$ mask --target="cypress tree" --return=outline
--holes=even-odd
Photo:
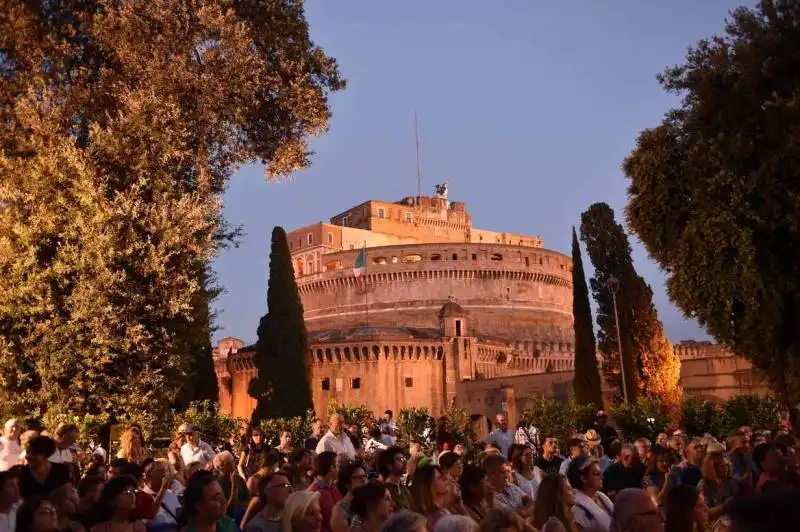
[[[307,340],[302,303],[298,293],[286,234],[283,228],[275,227],[272,233],[267,299],[268,311],[259,323],[255,362],[258,372],[257,377],[250,382],[249,394],[258,400],[252,419],[254,425],[266,418],[303,416],[313,406],[308,373]]]
[[[586,282],[579,241],[574,226],[572,230],[573,294],[573,306],[575,349],[575,369],[573,381],[573,387],[576,401],[580,404],[586,405],[593,404],[598,407],[602,407],[603,403],[602,398],[601,384],[596,355],[596,348],[589,297],[588,287]]]

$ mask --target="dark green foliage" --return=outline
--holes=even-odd
[[[575,358],[575,372],[573,382],[573,387],[576,401],[580,404],[602,407],[603,403],[602,399],[601,382],[598,369],[595,340],[589,297],[577,234],[573,227],[572,237],[573,314],[574,318]]]
[[[307,355],[307,338],[302,305],[298,292],[285,231],[280,226],[273,229],[270,259],[270,272],[267,297],[268,312],[260,321],[255,359],[259,375],[251,381],[249,392],[258,402],[253,414],[253,424],[258,425],[263,419],[303,417],[307,411],[313,409],[309,378],[309,371]]]
[[[194,401],[205,401],[213,404],[219,402],[219,389],[214,367],[211,337],[213,330],[213,320],[214,316],[210,309],[210,303],[218,296],[221,291],[216,285],[214,276],[210,266],[206,265],[199,273],[201,286],[194,298],[194,318],[190,324],[190,329],[185,336],[191,344],[187,350],[195,355],[195,359],[190,368],[189,378],[187,379],[184,405]]]
[[[665,90],[682,98],[679,106],[669,111],[659,126],[643,131],[623,168],[630,181],[627,219],[649,253],[667,274],[668,295],[688,317],[696,318],[715,338],[749,359],[770,378],[776,393],[786,405],[794,405],[800,398],[800,211],[800,148],[800,106],[800,56],[797,52],[800,3],[792,0],[763,0],[753,9],[739,8],[731,14],[724,35],[703,40],[690,50],[684,64],[667,69],[658,79]]]
[[[624,440],[629,441],[642,437],[647,438],[652,442],[656,441],[658,433],[666,431],[668,421],[663,412],[664,408],[659,401],[640,396],[635,402],[617,405],[610,410]]]
[[[597,409],[592,406],[581,405],[576,402],[563,403],[554,398],[534,395],[523,412],[520,422],[526,425],[532,424],[544,431],[543,437],[554,436],[563,444],[566,440],[577,432],[584,432],[590,428],[596,416]]]

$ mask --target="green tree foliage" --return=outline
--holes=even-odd
[[[309,365],[307,351],[307,336],[303,314],[303,306],[298,292],[285,229],[276,226],[272,232],[267,299],[268,312],[260,321],[256,346],[255,363],[259,374],[250,382],[249,394],[258,400],[253,415],[253,424],[258,425],[263,419],[300,417],[313,408],[309,377]]]
[[[658,434],[666,430],[668,423],[662,404],[657,400],[650,399],[646,397],[639,397],[636,401],[612,407],[611,414],[624,439],[628,441],[642,437],[647,438],[654,442]]]
[[[689,51],[685,63],[666,70],[658,79],[665,90],[682,98],[657,127],[643,131],[623,168],[630,181],[627,219],[651,255],[666,272],[669,296],[687,316],[697,319],[714,337],[748,358],[769,377],[784,404],[795,404],[800,398],[800,278],[796,272],[800,259],[800,181],[796,178],[800,160],[797,147],[800,58],[797,54],[797,21],[800,16],[800,3],[789,0],[763,0],[753,9],[740,8],[732,13],[723,35],[701,41]]]
[[[689,397],[684,400],[682,404],[683,411],[681,427],[689,436],[701,436],[707,432],[717,437],[725,434],[725,425],[722,418],[724,418],[721,405],[712,401],[702,400],[693,397]]]
[[[601,381],[598,369],[595,340],[588,290],[582,260],[580,246],[576,232],[573,227],[572,234],[572,266],[573,288],[573,306],[575,349],[575,369],[573,385],[576,400],[579,404],[590,405],[601,408],[603,404],[601,386]]]
[[[602,367],[607,381],[613,386],[621,388],[620,357],[613,294],[616,294],[619,329],[628,400],[634,402],[643,393],[652,398],[659,398],[671,419],[679,417],[681,392],[679,385],[680,363],[665,335],[652,300],[652,290],[637,273],[632,261],[630,244],[622,226],[614,220],[614,212],[606,203],[596,203],[581,215],[581,235],[596,273],[589,283],[598,306],[597,321],[599,327],[598,345],[603,357]]]
[[[167,409],[187,395],[186,384],[204,351],[186,334],[205,313],[200,275],[221,244],[234,234],[222,216],[221,197],[230,174],[243,163],[265,161],[269,177],[286,175],[308,165],[307,137],[323,133],[329,121],[328,92],[344,87],[335,62],[310,40],[301,0],[135,1],[100,0],[93,2],[66,0],[55,2],[0,0],[0,265],[0,402],[16,413],[50,409],[99,415]]]
[[[302,447],[306,438],[312,433],[312,425],[316,417],[314,410],[309,410],[304,416],[300,416],[289,418],[271,418],[262,420],[260,426],[264,436],[264,441],[269,445],[276,448],[280,443],[280,434],[285,431],[291,432],[292,438],[293,446],[297,448]]]
[[[553,436],[563,443],[577,432],[583,433],[591,427],[596,415],[597,409],[590,405],[582,405],[576,402],[563,403],[551,397],[536,395],[529,400],[523,413],[521,423],[532,424],[545,432],[544,436]]]

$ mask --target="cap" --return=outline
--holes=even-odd
[[[195,428],[191,424],[187,423],[185,423],[179,426],[178,433],[181,434],[190,434],[195,432]]]

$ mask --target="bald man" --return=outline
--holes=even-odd
[[[644,490],[637,488],[627,488],[618,492],[614,505],[613,517],[610,525],[609,532],[664,532],[664,523],[662,517],[654,501]]]
[[[352,442],[349,437],[344,431],[344,419],[342,415],[334,412],[329,418],[329,430],[320,440],[316,448],[317,455],[327,451],[333,452],[339,455],[345,454],[351,459],[355,459],[355,450]]]

